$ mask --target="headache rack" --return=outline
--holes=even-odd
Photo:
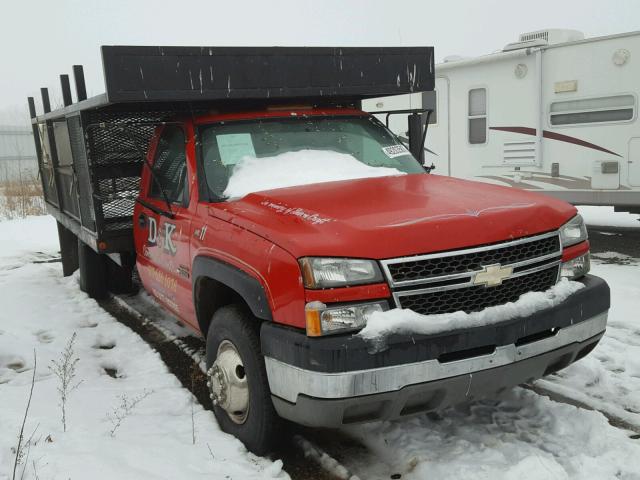
[[[133,252],[132,220],[133,208],[139,192],[140,176],[150,140],[158,126],[186,116],[196,116],[213,110],[258,109],[272,104],[301,103],[316,105],[346,105],[359,106],[361,99],[432,90],[434,86],[433,47],[362,48],[296,47],[164,47],[102,46],[102,56],[106,93],[87,99],[82,66],[73,66],[77,103],[72,103],[69,75],[60,75],[64,107],[51,111],[48,89],[41,89],[44,114],[37,116],[34,99],[28,98],[43,190],[49,213],[84,242],[100,253]]]

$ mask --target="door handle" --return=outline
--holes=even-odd
[[[146,228],[147,224],[147,215],[143,213],[140,213],[138,217],[138,224],[140,228]]]

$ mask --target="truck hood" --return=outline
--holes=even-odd
[[[412,174],[396,176],[331,182],[252,193],[241,199],[210,206],[210,214],[235,224],[267,239],[290,252],[294,257],[313,256],[333,256],[380,259],[450,250],[510,240],[556,229],[576,214],[575,207],[553,198],[509,187],[504,187],[430,174]]]

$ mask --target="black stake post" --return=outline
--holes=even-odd
[[[28,97],[28,103],[30,118],[32,119],[36,117],[36,111],[35,102],[33,97]]]
[[[82,65],[74,65],[73,68],[74,82],[75,82],[77,98],[78,101],[86,100],[87,96],[85,80],[84,76],[83,67]]]
[[[63,99],[63,103],[65,107],[72,104],[72,99],[70,85],[69,76],[66,74],[62,74],[60,77],[61,86]]]
[[[49,97],[48,88],[44,87],[40,89],[41,91],[41,95],[44,113],[50,113],[51,111],[50,101]]]

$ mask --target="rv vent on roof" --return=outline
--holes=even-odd
[[[527,42],[535,40],[545,40],[549,45],[553,44],[577,41],[584,39],[584,34],[581,32],[576,30],[562,29],[547,29],[538,31],[525,33],[521,34],[519,38],[519,42]]]
[[[521,34],[519,38],[520,43],[521,42],[528,42],[528,41],[541,39],[545,41],[546,42],[548,42],[548,31],[542,31],[540,32],[531,33],[525,34]]]

